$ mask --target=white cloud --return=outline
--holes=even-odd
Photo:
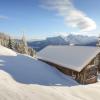
[[[0,20],[5,20],[9,18],[6,16],[0,15]]]
[[[75,28],[79,28],[81,31],[86,32],[84,31],[88,32],[86,31],[91,31],[96,29],[96,25],[95,21],[94,21],[86,15],[86,14],[79,10],[75,8],[71,1],[72,0],[42,0],[43,2],[42,7],[47,9],[54,10],[61,16],[64,18],[66,24],[70,26]]]

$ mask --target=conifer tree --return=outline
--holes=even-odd
[[[13,49],[13,45],[11,37],[9,37],[8,46],[8,48]]]

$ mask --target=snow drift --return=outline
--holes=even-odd
[[[0,45],[0,57],[1,55],[6,56],[16,56],[17,54],[13,51]]]
[[[0,56],[0,62],[1,60],[0,65],[1,63],[0,67],[1,65],[0,69],[4,70],[5,71],[11,75],[14,79],[15,80],[21,83],[28,84],[33,84],[48,85],[67,85],[67,82],[65,76],[59,72],[59,71],[52,67],[42,62],[37,60],[38,59],[33,59],[33,58],[26,55],[17,54],[14,52],[10,50],[3,47],[3,48],[1,47],[5,53]],[[8,54],[9,54],[10,52],[10,55],[5,55]]]

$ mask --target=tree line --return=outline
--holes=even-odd
[[[23,34],[22,39],[14,39],[10,36],[4,33],[1,33],[0,31],[0,45],[4,46],[13,50],[19,53],[26,54],[27,54],[33,57],[34,56],[36,55],[36,52],[33,48],[29,47],[28,48],[27,42],[24,35]]]

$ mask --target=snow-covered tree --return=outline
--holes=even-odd
[[[36,52],[33,48],[29,47],[28,50],[28,54],[33,57],[34,56],[36,55]]]
[[[23,53],[28,54],[28,47],[26,39],[24,34],[23,33],[22,39],[22,43]]]

